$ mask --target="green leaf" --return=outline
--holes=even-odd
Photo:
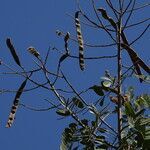
[[[107,88],[109,88],[112,84],[112,82],[110,81],[103,81],[101,82],[102,86],[103,86]]]
[[[136,77],[145,81],[149,82],[150,84],[150,76],[140,75],[136,75],[135,73],[135,77]]]
[[[96,139],[99,140],[101,139],[102,140],[106,139],[105,138],[105,136],[96,136]]]
[[[150,118],[144,118],[140,120],[140,124],[141,126],[146,125],[150,125]]]
[[[104,95],[104,93],[101,86],[100,86],[95,85],[91,87],[88,89],[92,89],[97,95],[102,96]]]
[[[77,128],[77,124],[75,123],[70,123],[69,126],[70,130],[74,133],[75,132]]]
[[[7,38],[6,41],[7,46],[9,49],[17,65],[19,65],[21,68],[21,64],[19,58],[13,45],[10,38]]]
[[[104,128],[100,128],[100,126],[97,130],[102,133],[108,132],[108,130]]]
[[[66,109],[60,109],[56,111],[57,114],[61,116],[69,116],[70,115],[70,111]]]
[[[63,132],[61,141],[60,150],[67,150],[69,146],[71,135],[70,137],[71,133],[70,135],[70,129],[69,128],[65,128],[64,132]]]
[[[133,99],[134,97],[134,87],[133,86],[129,86],[128,91],[127,89],[127,93],[130,95],[130,99]]]
[[[71,128],[76,128],[77,126],[77,124],[75,123],[70,123],[69,126]]]
[[[145,110],[144,108],[140,110],[141,111],[136,112],[135,117],[137,117],[144,114]]]
[[[81,120],[81,122],[86,126],[88,126],[88,122],[90,122],[86,119]]]
[[[125,112],[128,117],[132,117],[134,120],[135,116],[135,113],[133,108],[130,102],[129,103],[128,101],[124,103],[125,108]]]
[[[143,98],[141,97],[140,97],[135,101],[135,106],[136,104],[139,108],[140,107],[145,105],[145,102]]]
[[[146,140],[145,138],[144,143],[142,149],[145,150],[149,150],[150,149],[150,145],[149,142],[150,144],[150,139]]]
[[[134,128],[135,124],[135,122],[133,118],[132,117],[128,117],[128,123],[130,127],[130,128]]]
[[[79,108],[84,108],[84,105],[81,100],[75,97],[72,99],[72,100],[75,105]]]
[[[101,77],[101,80],[109,81],[112,82],[110,78],[106,77]]]
[[[135,139],[137,142],[137,147],[141,147],[143,145],[144,139],[143,134],[140,132],[139,131],[136,135]]]
[[[144,105],[149,108],[150,108],[150,95],[146,94],[144,94],[143,97],[146,104]]]
[[[106,150],[108,147],[108,145],[104,144],[100,144],[102,145],[98,146],[96,150]]]
[[[150,131],[145,134],[145,138],[143,139],[148,140],[150,140]]]
[[[145,94],[143,95],[142,95],[139,97],[138,98],[135,102],[135,104],[139,106],[139,107],[144,106],[148,108],[150,108],[150,95],[146,94]]]

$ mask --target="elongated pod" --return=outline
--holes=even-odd
[[[100,9],[96,9],[100,12],[101,12],[102,17],[108,21],[112,26],[114,29],[118,29],[117,28],[115,21],[109,16],[108,15],[105,9],[101,8],[98,8]]]
[[[121,46],[125,49],[126,49],[130,56],[134,59],[134,63],[138,62],[136,63],[149,74],[150,74],[150,67],[145,64],[145,63],[136,53],[131,47],[125,44],[121,43]]]
[[[70,37],[70,33],[68,31],[64,38],[65,46],[66,53],[69,54],[68,41]]]
[[[84,50],[83,39],[82,35],[80,22],[79,17],[79,12],[78,10],[75,14],[75,21],[77,36],[77,38],[79,46],[79,63],[81,70],[84,70],[84,65],[85,67],[84,62]]]
[[[8,120],[6,126],[7,128],[11,127],[12,123],[13,124],[15,117],[19,104],[20,97],[27,82],[27,78],[21,85],[18,90],[16,94],[15,99],[14,98],[13,104],[11,108],[11,112],[10,112]]]
[[[39,53],[34,47],[29,47],[28,50],[30,53],[36,57],[39,57],[40,54]]]
[[[6,40],[6,44],[10,51],[17,65],[19,65],[21,68],[21,64],[18,56],[14,47],[10,38],[7,38]]]
[[[130,52],[129,50],[127,51],[135,68],[136,72],[139,76],[143,74],[142,73],[139,66],[136,58],[134,54],[131,53],[133,52]],[[121,31],[121,37],[124,44],[129,45],[128,41],[124,32],[125,31]],[[143,81],[140,77],[139,79],[141,83]]]

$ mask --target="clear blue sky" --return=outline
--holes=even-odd
[[[64,50],[63,39],[56,36],[55,31],[58,29],[65,32],[69,31],[71,35],[75,35],[74,20],[66,14],[74,15],[77,9],[76,0],[26,0],[22,1],[18,0],[0,0],[0,58],[6,63],[18,69],[15,64],[6,46],[5,41],[7,37],[11,37],[15,46],[24,66],[29,69],[33,66],[32,56],[27,53],[27,49],[29,46],[33,46],[37,48],[43,57],[44,57],[49,46],[54,46]],[[13,100],[14,96],[14,93],[6,93],[0,95],[0,149],[7,150],[55,150],[59,149],[60,140],[61,134],[65,126],[69,121],[65,119],[63,120],[58,120],[58,117],[54,111],[42,112],[36,112],[20,107],[17,113],[15,122],[10,129],[5,128],[5,127]],[[84,87],[89,87],[100,82],[100,76],[104,75],[104,70],[108,69],[114,74],[117,68],[112,64],[112,60],[103,62],[103,60],[86,61],[86,71],[81,73],[78,64],[78,60],[71,59],[63,63],[63,67],[66,74],[77,89],[80,90]],[[39,108],[47,107],[49,104],[42,99],[46,98],[55,100],[55,97],[46,92],[42,92],[40,89],[34,92],[24,94],[21,98],[22,103]],[[85,26],[83,28],[84,37],[88,42],[100,44],[102,43],[107,44],[106,40],[109,40],[105,36],[104,32],[100,32],[95,30],[91,30]],[[149,35],[147,31],[144,37],[138,43],[133,46],[141,57],[148,63],[150,53],[148,48],[149,46]],[[0,89],[4,88],[11,89],[17,89],[20,84],[23,80],[23,78],[12,76],[4,76],[0,75]],[[114,48],[102,49],[94,49],[86,48],[86,55],[89,56],[92,54],[92,56],[101,56],[102,54],[111,55],[115,54]],[[149,88],[148,85],[139,86],[141,85],[135,82],[136,80],[126,83],[123,88],[126,88],[130,85],[135,85],[140,91],[149,92]],[[141,26],[138,28],[134,28],[127,33],[129,39],[133,40],[135,36],[139,35],[136,31],[143,31]],[[55,51],[50,57],[48,64],[53,71],[56,70],[55,65],[52,65],[59,59],[55,55]],[[141,19],[148,16],[148,8],[144,11],[140,11],[131,23],[134,21],[143,20]],[[82,3],[82,7],[89,15],[93,16],[90,9],[91,7],[89,1],[87,1]],[[73,42],[70,48],[72,53],[78,55],[77,47]],[[36,79],[42,80],[42,77],[37,75]],[[105,2],[103,1],[97,5],[98,7]],[[1,67],[1,72],[3,72],[5,68]],[[126,54],[124,61],[126,64]],[[89,96],[89,100],[94,97]],[[143,3],[149,1],[143,0]],[[137,1],[137,3],[141,3]]]

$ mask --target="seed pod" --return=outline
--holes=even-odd
[[[70,34],[68,31],[64,38],[65,46],[66,53],[64,54],[60,57],[57,69],[57,75],[53,83],[54,85],[56,81],[57,81],[59,72],[61,65],[61,64],[69,55],[68,41],[70,36]]]
[[[137,74],[140,76],[142,75],[142,73],[138,64],[139,63],[135,61],[138,61],[136,60],[135,59],[132,55],[132,53],[128,52],[130,51],[127,51],[135,68]],[[124,44],[129,45],[128,41],[124,32],[122,30],[121,33],[121,37]],[[140,77],[139,79],[141,83],[143,81]]]
[[[98,8],[100,9],[96,9],[101,12],[103,18],[107,20],[109,19],[109,18],[105,9],[101,8]]]
[[[19,58],[13,45],[10,38],[7,38],[6,41],[7,46],[9,49],[16,63],[21,67],[21,64]]]
[[[17,92],[14,100],[13,103],[9,117],[6,125],[7,128],[11,127],[12,123],[13,124],[15,117],[17,109],[18,109],[20,97],[27,82],[27,78],[21,85]]]
[[[68,45],[68,41],[70,36],[70,33],[68,31],[64,38],[65,45],[65,49],[67,54],[69,53]]]
[[[34,47],[29,47],[28,50],[30,53],[36,57],[39,57],[40,54],[39,53]]]
[[[149,74],[150,74],[150,69],[144,62],[141,58],[139,58],[135,51],[130,47],[128,45],[121,43],[121,46],[125,49],[126,49],[130,56],[133,62],[133,64],[137,64],[141,67]]]
[[[105,9],[101,8],[98,8],[100,9],[96,9],[101,12],[103,18],[109,21],[109,22],[112,26],[114,29],[118,29],[117,28],[115,21],[110,17],[108,15]]]
[[[81,70],[84,70],[84,50],[83,39],[82,35],[80,22],[79,17],[79,12],[78,10],[75,14],[75,21],[77,36],[77,38],[79,46],[79,63]]]
[[[109,21],[112,26],[113,27],[115,28],[113,29],[117,29],[117,27],[115,21],[111,18],[109,17],[108,21]]]

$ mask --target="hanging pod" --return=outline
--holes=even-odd
[[[68,31],[64,38],[65,46],[66,53],[69,54],[68,41],[70,37],[70,33]]]
[[[17,65],[19,65],[21,68],[21,64],[18,56],[14,47],[10,38],[7,38],[6,40],[6,44],[10,51]]]
[[[10,112],[8,120],[6,126],[7,128],[11,127],[12,123],[13,124],[17,110],[19,105],[20,97],[27,82],[27,78],[21,85],[18,90],[16,94],[15,98],[13,102],[13,104],[11,108],[11,112]]]
[[[117,28],[115,21],[110,17],[108,15],[105,9],[101,8],[98,8],[100,9],[96,9],[100,12],[101,12],[102,17],[108,21],[110,23],[114,29],[118,29]]]
[[[28,50],[30,53],[36,57],[39,57],[40,54],[39,53],[34,47],[29,47]]]
[[[142,73],[138,64],[138,61],[137,63],[135,59],[131,54],[131,52],[130,54],[128,50],[128,53],[135,68],[137,74],[141,76],[142,74]],[[124,32],[122,30],[121,32],[121,37],[124,44],[129,45],[129,44],[126,37]],[[139,79],[141,83],[143,81],[140,77]]]
[[[136,53],[131,47],[123,43],[121,43],[121,46],[125,49],[126,49],[130,56],[133,61],[133,64],[138,64],[138,66],[139,66],[143,69],[149,74],[150,74],[150,69],[145,63]]]
[[[80,22],[79,17],[80,10],[79,12],[78,10],[75,14],[75,23],[76,27],[77,37],[79,48],[79,61],[80,69],[83,70],[84,70],[84,65],[85,67],[84,60],[84,48],[83,39],[82,35]]]

